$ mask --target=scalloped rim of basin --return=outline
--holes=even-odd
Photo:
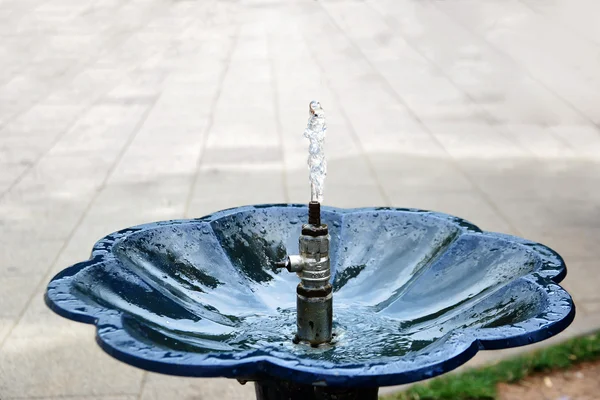
[[[329,207],[323,207],[327,212],[338,213],[376,212],[384,210],[411,213],[425,213],[431,217],[453,222],[464,231],[474,232],[526,246],[544,261],[544,266],[520,278],[532,282],[545,292],[547,299],[546,314],[554,315],[553,319],[545,318],[542,323],[536,318],[531,318],[513,326],[504,326],[489,328],[470,328],[451,332],[433,344],[430,353],[414,355],[408,354],[393,362],[360,364],[354,367],[337,367],[329,363],[316,360],[305,360],[301,363],[275,351],[252,350],[233,353],[189,353],[148,346],[134,337],[124,328],[122,312],[86,302],[73,295],[70,290],[71,278],[84,268],[114,259],[113,246],[131,234],[156,227],[198,222],[210,222],[229,215],[259,208],[278,207],[307,207],[302,204],[267,204],[233,208],[220,211],[202,218],[156,222],[128,228],[106,236],[95,244],[90,259],[67,268],[58,274],[50,281],[45,297],[46,304],[56,313],[71,320],[96,325],[96,341],[106,353],[126,363],[146,370],[165,374],[192,377],[223,377],[250,380],[277,378],[304,384],[330,386],[361,387],[389,386],[409,383],[430,378],[452,370],[468,361],[480,350],[500,349],[520,346],[538,342],[553,336],[567,328],[575,318],[575,306],[569,294],[557,284],[566,276],[566,266],[561,256],[546,246],[517,237],[499,233],[483,232],[470,222],[450,215],[425,210],[389,207],[344,209]]]

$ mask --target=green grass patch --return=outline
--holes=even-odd
[[[486,366],[434,379],[427,383],[414,385],[404,392],[380,397],[385,400],[496,400],[496,388],[498,383],[515,383],[535,373],[566,369],[577,363],[600,360],[600,333],[576,338],[527,354]]]

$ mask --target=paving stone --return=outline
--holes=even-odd
[[[561,125],[563,126],[550,127],[551,131],[571,148],[579,155],[596,160],[600,157],[600,131],[597,126],[587,125]]]
[[[594,276],[597,265],[594,259],[572,259],[566,258],[568,276],[563,285],[577,300],[582,302],[583,309],[590,313],[600,313],[600,308],[598,305],[600,298],[595,281],[586,277]]]
[[[17,276],[19,277],[0,278],[0,291],[5,294],[0,299],[0,318],[8,317],[9,318],[14,318],[18,317],[24,308],[26,306],[34,288],[31,283],[32,279],[31,276]]]
[[[518,144],[506,137],[503,133],[486,123],[469,122],[463,123],[446,123],[426,122],[425,124],[434,136],[450,155],[456,159],[482,158],[489,160],[500,158],[522,158],[528,155],[526,151]]]
[[[283,171],[264,170],[259,173],[249,174],[246,167],[236,169],[232,168],[227,170],[217,169],[202,169],[198,175],[194,186],[194,190],[186,217],[199,217],[223,209],[243,205],[285,202],[285,191],[283,185]]]
[[[106,396],[69,396],[68,399],[77,400],[135,400],[139,397],[132,395],[128,396],[126,395],[110,395]],[[11,397],[5,399],[7,400],[62,400],[66,398],[62,396],[57,397],[34,397],[30,398],[16,397]]]
[[[134,131],[148,105],[135,105],[103,104],[94,107],[77,122],[50,151],[50,155],[67,154],[96,154],[110,153],[119,148],[126,142],[129,135],[123,133]]]
[[[519,2],[511,2],[506,8],[490,3],[481,8],[476,19],[464,9],[472,6],[474,2],[468,1],[456,6],[440,5],[441,8],[475,34],[483,36],[492,45],[512,58],[536,79],[554,92],[566,103],[594,121],[598,122],[598,114],[588,105],[596,99],[597,93],[592,89],[598,86],[597,72],[593,70],[595,62],[590,57],[596,46],[587,40],[581,40],[571,31],[551,23]],[[500,9],[505,17],[490,32],[488,29],[490,21],[495,20]],[[579,70],[577,74],[572,74],[567,71]],[[554,60],[551,65],[546,64],[550,58]],[[555,79],[562,75],[565,79]],[[552,47],[552,53],[547,52]]]
[[[471,181],[492,198],[499,202],[516,201],[542,201],[548,204],[555,202],[575,202],[594,201],[600,196],[593,188],[600,177],[597,164],[584,160],[568,161],[563,159],[555,160],[544,160],[521,157],[501,157],[491,161],[476,157],[456,159],[459,169],[469,176]]]
[[[113,359],[101,351],[94,340],[93,327],[63,320],[63,324],[71,325],[68,335],[63,328],[54,334],[49,332],[42,336],[23,338],[9,336],[0,351],[0,393],[5,397],[78,396],[112,394],[138,394],[142,380],[142,371],[132,368]]]
[[[30,241],[24,240],[23,236],[17,235],[13,236],[11,235],[1,234],[0,239],[3,246],[3,250],[0,254],[0,265],[2,265],[2,278],[30,277],[44,271],[56,256],[64,244],[64,240],[47,239],[49,240],[36,240],[34,244]]]
[[[366,2],[378,11],[391,29],[390,37],[398,36],[430,63],[432,69],[438,72],[444,79],[467,97],[470,101],[476,119],[493,122],[514,123],[537,123],[552,124],[581,121],[581,117],[558,97],[540,83],[533,79],[510,58],[498,51],[485,40],[485,36],[474,34],[462,24],[454,19],[444,7],[416,5],[412,8],[401,2],[385,0]],[[443,27],[443,29],[416,29],[414,21],[421,18],[427,20],[429,25]],[[553,108],[554,113],[547,113],[548,108]]]
[[[566,140],[558,135],[550,128],[537,125],[521,125],[509,124],[500,128],[501,130],[509,140],[513,140],[537,158],[544,159],[552,159],[571,158],[575,157],[575,152],[569,145]]]
[[[385,153],[375,153],[369,157],[379,179],[387,192],[392,193],[406,193],[449,192],[469,192],[474,189],[474,185],[466,175],[454,162],[446,157],[439,158],[433,157],[422,157],[410,155],[399,157],[393,154]]]
[[[503,216],[498,214],[497,210],[477,192],[468,191],[464,192],[449,192],[437,191],[434,189],[427,191],[386,191],[393,205],[399,207],[418,208],[446,213],[463,218],[473,223],[484,230],[514,234],[516,233],[511,225]]]
[[[43,102],[34,106],[26,112],[22,114],[17,118],[13,120],[3,128],[2,138],[18,136],[16,137],[27,138],[33,137],[39,140],[49,137],[49,140],[55,139],[57,134],[64,132],[68,127],[78,119],[85,106],[84,104],[59,105],[49,104]]]
[[[16,319],[3,317],[4,318],[0,318],[0,341],[4,341],[14,325]]]
[[[600,229],[596,228],[592,229],[552,227],[550,228],[529,228],[528,226],[520,224],[514,224],[521,235],[531,240],[545,244],[561,254],[567,261],[567,264],[570,260],[587,259],[593,259],[600,256],[600,250],[597,245],[597,238],[600,233]]]

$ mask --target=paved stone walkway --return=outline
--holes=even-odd
[[[327,204],[339,206],[389,205],[433,209],[466,217],[486,229],[516,234],[551,245],[564,256],[571,270],[564,286],[572,292],[578,305],[578,319],[562,338],[600,327],[600,276],[597,264],[600,254],[600,41],[600,3],[593,0],[57,0],[0,0],[0,399],[249,399],[253,388],[230,381],[172,378],[144,372],[112,360],[95,345],[92,327],[67,321],[49,312],[42,302],[45,285],[58,270],[87,257],[94,240],[120,228],[154,220],[200,216],[229,206],[269,202],[303,202],[307,201],[306,140],[302,137],[309,99],[320,99],[329,116]],[[482,362],[505,352],[478,355],[473,363]]]

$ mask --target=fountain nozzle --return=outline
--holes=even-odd
[[[320,211],[320,203],[316,201],[312,201],[309,203],[308,218],[308,224],[311,225],[316,226],[320,226],[321,224]]]

